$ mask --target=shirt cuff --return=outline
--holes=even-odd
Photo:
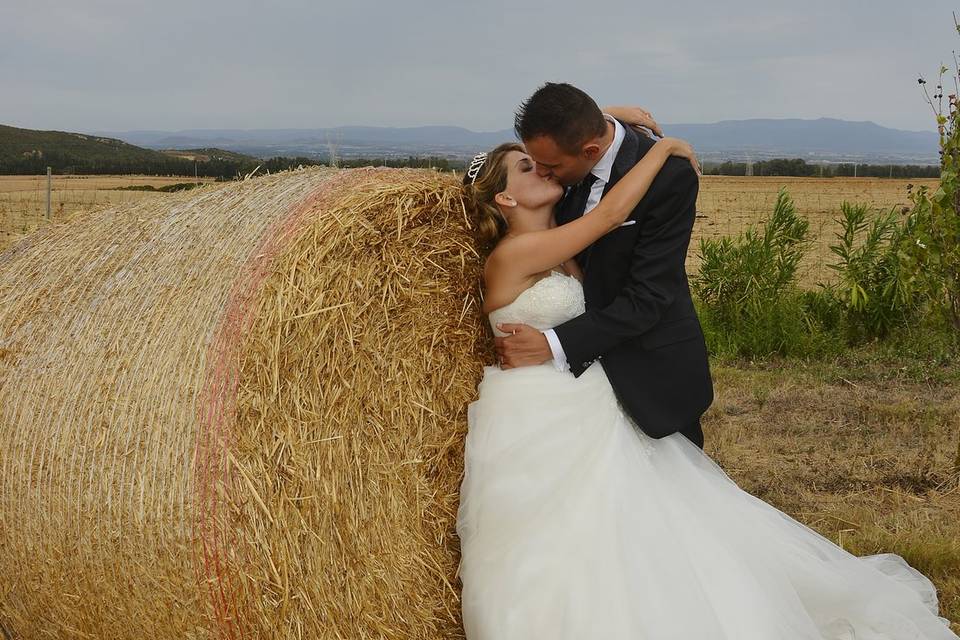
[[[565,353],[557,335],[553,329],[548,329],[543,332],[548,342],[551,351],[553,355],[553,360],[555,368],[560,372],[569,370],[568,362]]]

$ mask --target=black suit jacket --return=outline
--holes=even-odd
[[[629,218],[637,223],[613,229],[576,257],[584,273],[586,312],[554,328],[566,354],[572,373],[578,377],[597,360],[601,363],[621,404],[645,434],[658,438],[693,427],[699,432],[699,418],[713,400],[713,390],[703,333],[693,305],[685,269],[685,260],[695,218],[698,178],[689,161],[671,156]],[[655,142],[624,125],[625,135],[604,194],[643,157]],[[560,203],[557,224],[564,224],[584,213],[572,210],[571,197]]]

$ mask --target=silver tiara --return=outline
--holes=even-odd
[[[473,185],[487,159],[487,152],[482,152],[476,155],[475,155],[471,162],[467,171],[467,175],[471,180],[470,184]]]

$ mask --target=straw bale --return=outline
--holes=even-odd
[[[476,294],[480,266],[455,179],[428,171],[305,169],[98,212],[42,229],[0,253],[0,628],[15,638],[461,638],[454,529],[467,404],[473,399],[483,363],[492,360]]]

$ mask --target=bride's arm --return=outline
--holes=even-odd
[[[508,266],[511,272],[521,271],[525,276],[540,273],[572,258],[603,235],[616,228],[624,221],[644,196],[668,157],[672,155],[688,158],[697,168],[696,159],[691,147],[684,141],[674,138],[664,138],[656,143],[636,165],[620,180],[610,190],[591,211],[569,223],[542,231],[530,232],[501,242],[497,250],[492,253],[489,258],[494,268],[499,264]]]
[[[567,273],[567,274],[574,277],[580,281],[583,282],[584,275],[577,261],[573,258],[569,258],[558,265]],[[550,222],[550,228],[552,229],[557,227],[555,216],[552,216]]]
[[[662,130],[649,111],[646,110],[641,107],[631,106],[608,106],[603,108],[604,112],[627,124],[646,135],[648,130],[658,137],[662,138],[663,134]]]

